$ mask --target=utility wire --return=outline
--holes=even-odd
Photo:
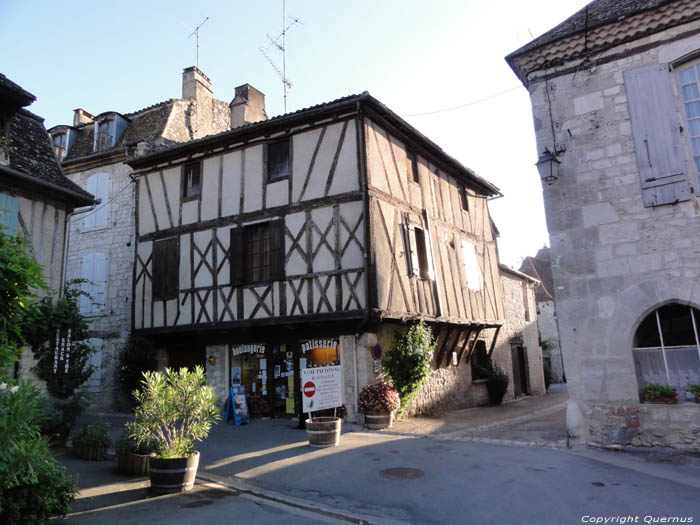
[[[122,193],[128,188],[130,188],[133,181],[129,181],[131,182],[122,188],[114,195],[110,199],[105,202],[103,202],[98,205],[96,205],[94,209],[90,211],[79,215],[81,220],[88,216],[89,216],[97,212],[99,208],[101,208],[112,202]]]
[[[420,113],[403,115],[405,117],[409,117],[429,115],[451,111],[478,104],[492,99],[510,92],[523,87],[519,85],[510,88],[506,90],[489,96],[478,100],[456,106],[452,107],[429,112]]]

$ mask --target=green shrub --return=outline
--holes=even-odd
[[[686,389],[686,391],[697,396],[700,395],[700,384],[696,383],[689,383]]]
[[[155,453],[157,450],[156,442],[152,439],[148,439],[140,442],[133,422],[129,422],[125,426],[124,430],[116,445],[117,452],[125,452],[144,455]]]
[[[155,372],[144,372],[143,389],[132,392],[137,402],[133,424],[133,430],[139,443],[144,443],[152,440],[156,442],[159,457],[166,458],[185,457],[194,453],[194,442],[204,440],[209,432],[213,423],[221,417],[216,404],[216,396],[212,386],[207,386],[202,366],[197,366],[193,372],[185,368],[178,370],[166,369],[165,373]]]
[[[108,430],[110,426],[109,423],[102,421],[98,421],[98,422],[86,425],[81,430],[73,439],[73,444],[83,446],[101,446],[108,447],[111,442]]]
[[[496,365],[490,364],[487,366],[482,368],[480,374],[481,376],[486,378],[487,380],[486,386],[490,403],[494,405],[501,404],[508,387],[510,378],[505,371]]]
[[[148,340],[134,336],[130,336],[121,355],[118,376],[118,380],[121,391],[125,394],[130,410],[135,409],[136,401],[132,394],[133,391],[141,388],[144,372],[156,371],[157,367],[156,352],[153,346]]]
[[[75,481],[65,474],[65,469],[51,456],[47,440],[41,436],[37,421],[39,416],[38,393],[32,385],[24,383],[1,382],[0,387],[0,523],[49,523],[51,517],[66,515],[76,494]]]
[[[432,332],[423,322],[419,322],[409,328],[406,334],[397,337],[390,349],[386,352],[386,356],[382,364],[392,384],[399,394],[401,402],[400,413],[404,411],[427,378],[430,372],[430,365],[435,345]]]
[[[48,438],[54,444],[58,446],[64,446],[75,421],[84,411],[84,406],[82,393],[77,392],[72,396],[65,399],[59,399],[49,396],[41,396],[39,399],[39,410],[40,412],[38,420],[42,434]]]
[[[653,383],[648,383],[643,390],[643,396],[646,398],[654,398],[665,397],[678,399],[678,394],[676,389],[672,386]]]

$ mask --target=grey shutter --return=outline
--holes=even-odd
[[[690,185],[684,173],[685,160],[681,144],[680,126],[671,81],[671,77],[666,64],[657,64],[623,72],[631,120],[632,132],[640,178],[644,206],[649,207],[689,200],[691,196]]]
[[[179,239],[176,237],[153,242],[153,273],[152,280],[153,292],[153,300],[165,300],[177,297],[179,286]]]
[[[231,286],[240,286],[243,282],[243,228],[231,228],[230,237],[230,246],[229,250],[230,258],[230,269],[231,273],[230,278],[231,282]]]
[[[285,222],[283,218],[270,222],[270,278],[273,282],[285,279],[285,267],[284,263],[285,255],[284,240]]]
[[[155,241],[153,244],[152,283],[152,292],[153,300],[160,300],[164,298],[165,294],[165,270],[166,272],[165,262],[167,258],[167,251],[165,241]]]
[[[5,229],[5,233],[12,235],[16,234],[18,215],[18,199],[12,196],[0,193],[0,231],[4,225]]]

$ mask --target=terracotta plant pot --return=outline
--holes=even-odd
[[[674,404],[679,402],[678,400],[672,397],[665,396],[653,397],[653,398],[645,395],[644,398],[646,403],[657,404]]]
[[[200,456],[200,452],[195,452],[190,457],[176,458],[159,458],[154,456],[149,458],[149,472],[151,483],[151,491],[162,494],[182,492],[191,490],[194,484]]]
[[[149,474],[149,460],[150,456],[126,451],[119,451],[117,454],[118,466],[118,470],[123,473],[133,475],[144,476]]]
[[[365,414],[365,426],[369,429],[376,430],[389,428],[393,425],[394,416],[394,412],[378,411],[367,411]]]
[[[107,446],[100,444],[94,444],[86,445],[74,442],[72,445],[72,451],[77,457],[88,460],[104,460],[105,458]]]

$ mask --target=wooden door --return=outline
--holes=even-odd
[[[524,347],[520,345],[511,345],[513,376],[514,394],[516,397],[529,394],[529,381],[527,369],[527,359]]]

